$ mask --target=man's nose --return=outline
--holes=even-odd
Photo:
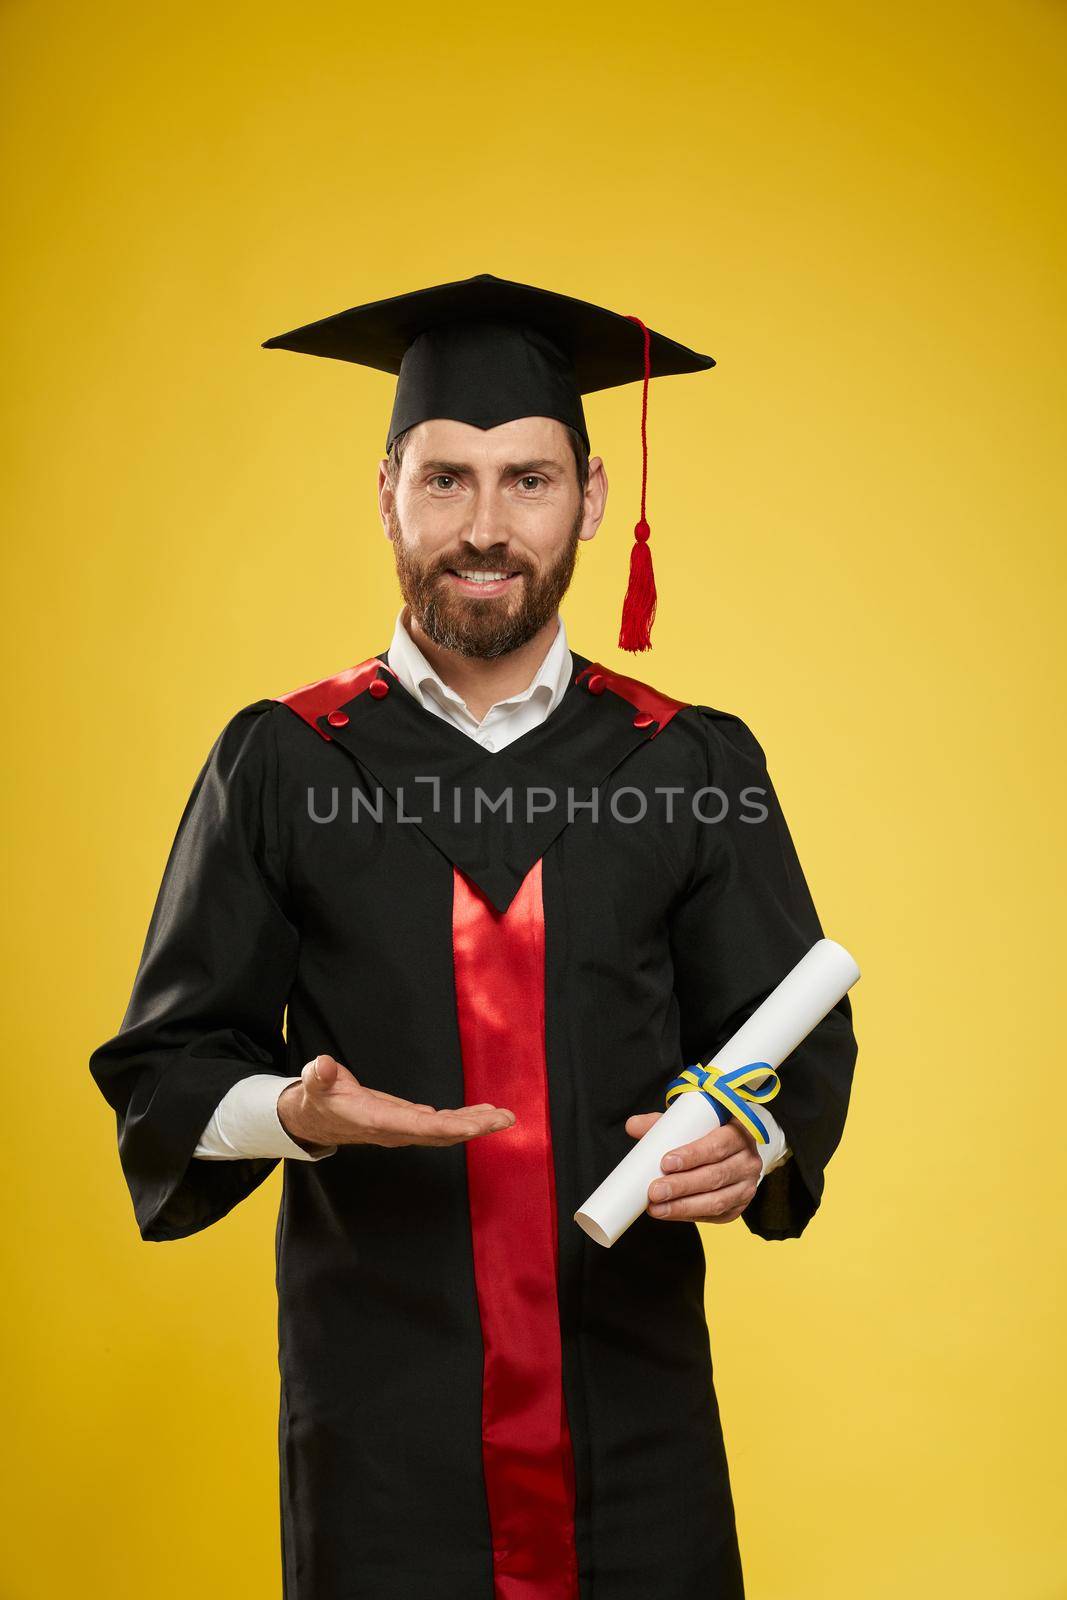
[[[504,507],[499,498],[490,492],[479,492],[474,501],[471,522],[466,534],[470,543],[481,552],[499,544],[506,544],[508,537]]]

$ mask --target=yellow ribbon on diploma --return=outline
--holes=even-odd
[[[665,1102],[669,1106],[678,1095],[689,1092],[701,1092],[712,1105],[722,1126],[732,1116],[742,1123],[759,1143],[769,1143],[767,1130],[751,1107],[768,1101],[778,1094],[781,1084],[777,1073],[765,1062],[755,1062],[730,1069],[698,1066],[687,1068],[668,1085]],[[762,1074],[764,1082],[753,1087],[744,1087]]]

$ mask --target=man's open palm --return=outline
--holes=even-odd
[[[289,1084],[278,1099],[278,1115],[287,1132],[298,1142],[322,1145],[363,1144],[449,1146],[514,1125],[515,1113],[488,1103],[441,1110],[362,1085],[348,1069],[329,1055],[320,1055],[303,1067],[300,1083]]]

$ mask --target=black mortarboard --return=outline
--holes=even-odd
[[[487,429],[523,416],[548,415],[576,429],[589,447],[581,395],[643,379],[642,432],[643,463],[641,516],[638,523],[619,644],[630,650],[648,648],[656,600],[645,515],[647,381],[653,377],[708,369],[715,361],[646,328],[641,321],[568,296],[484,274],[358,306],[267,340],[263,345],[357,363],[399,376],[385,449],[402,431],[431,418],[449,418]]]

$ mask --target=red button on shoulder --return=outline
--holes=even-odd
[[[389,685],[386,680],[379,678],[371,681],[369,685],[369,692],[372,697],[376,699],[383,699],[389,692]]]
[[[633,726],[637,729],[645,729],[654,726],[656,719],[648,713],[638,713],[633,720]]]
[[[334,711],[329,713],[326,719],[331,726],[340,728],[346,726],[350,720],[347,714],[342,711]]]
[[[590,676],[587,682],[587,687],[590,694],[597,695],[602,695],[606,687],[604,678],[601,674],[597,673]]]

